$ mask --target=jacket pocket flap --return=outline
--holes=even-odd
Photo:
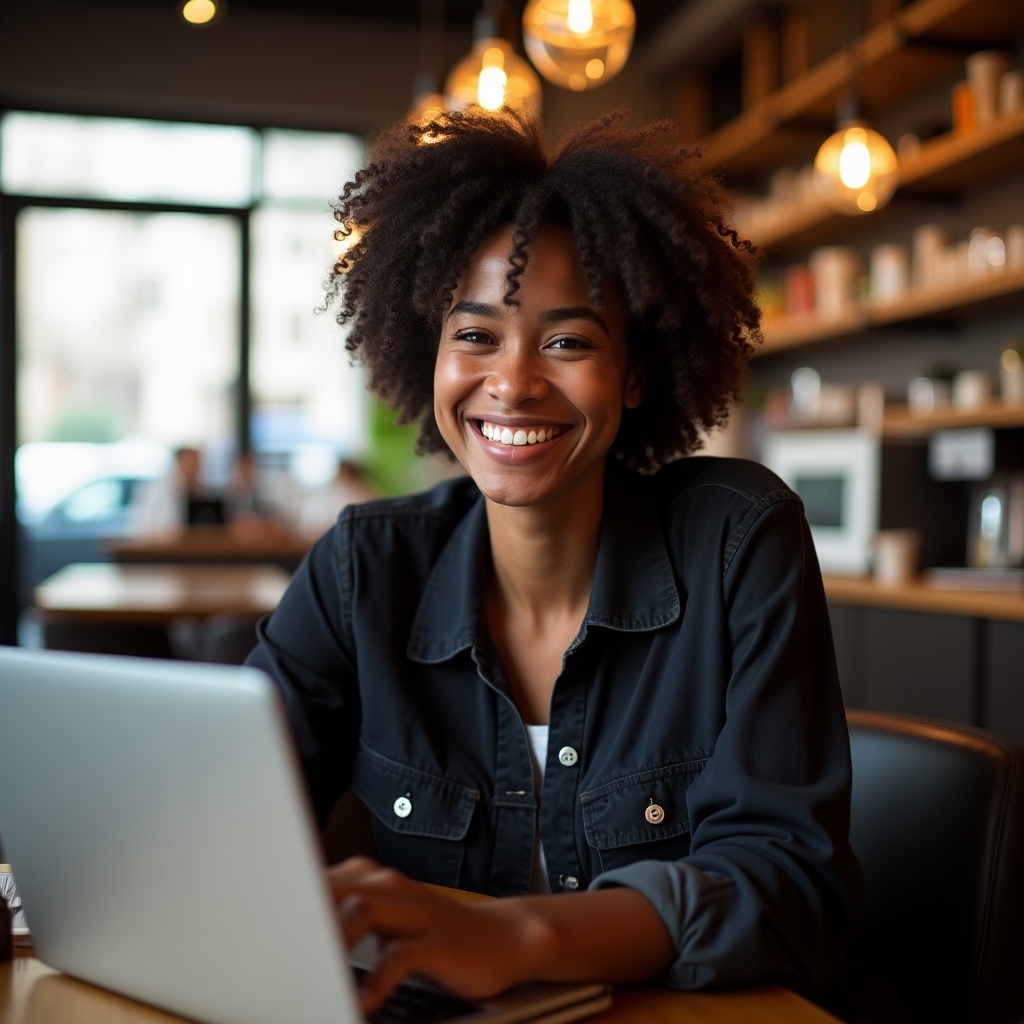
[[[458,785],[444,778],[410,767],[380,755],[361,743],[354,768],[353,787],[360,798],[375,817],[388,828],[398,833],[452,840],[465,839],[480,794],[478,790]]]
[[[653,842],[678,836],[690,831],[685,797],[690,784],[706,764],[706,758],[667,766],[613,780],[580,795],[587,843],[595,849],[611,849]]]

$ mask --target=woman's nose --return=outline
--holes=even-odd
[[[510,349],[496,354],[496,358],[485,383],[487,393],[509,407],[515,407],[527,401],[543,398],[548,393],[548,384],[543,373],[542,361],[536,354]]]

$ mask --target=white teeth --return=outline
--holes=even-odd
[[[485,438],[506,445],[512,445],[516,446],[531,445],[552,440],[559,431],[555,428],[535,428],[528,430],[519,428],[514,431],[508,427],[504,427],[484,421],[480,425],[480,431]]]

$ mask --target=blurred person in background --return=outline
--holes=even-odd
[[[224,505],[222,496],[205,484],[202,478],[202,454],[195,446],[181,446],[175,450],[170,467],[164,475],[138,486],[134,503],[133,524],[139,536],[172,536],[182,533],[191,525],[216,524],[224,521]]]

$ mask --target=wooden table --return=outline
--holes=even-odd
[[[612,1008],[589,1019],[594,1024],[837,1024],[836,1019],[791,991],[777,986],[716,993],[680,993],[657,986],[645,985],[617,990]],[[17,951],[13,962],[0,965],[0,1024],[175,1024],[182,1024],[184,1019],[67,977],[43,965],[30,951]]]
[[[43,581],[34,591],[34,606],[40,621],[46,624],[59,623],[165,624],[178,617],[203,618],[216,613],[264,614],[276,606],[290,578],[286,570],[274,565],[127,564],[109,563],[71,563]]]
[[[254,564],[250,565],[71,563],[42,582],[34,591],[32,615],[39,631],[39,644],[45,648],[164,658],[196,658],[197,630],[200,623],[219,615],[237,616],[253,621],[275,608],[289,581],[291,573],[277,565]]]
[[[244,524],[195,526],[175,534],[110,541],[105,547],[114,561],[128,563],[160,563],[275,564],[289,570],[296,568],[310,546],[310,540],[285,530],[247,528]]]

